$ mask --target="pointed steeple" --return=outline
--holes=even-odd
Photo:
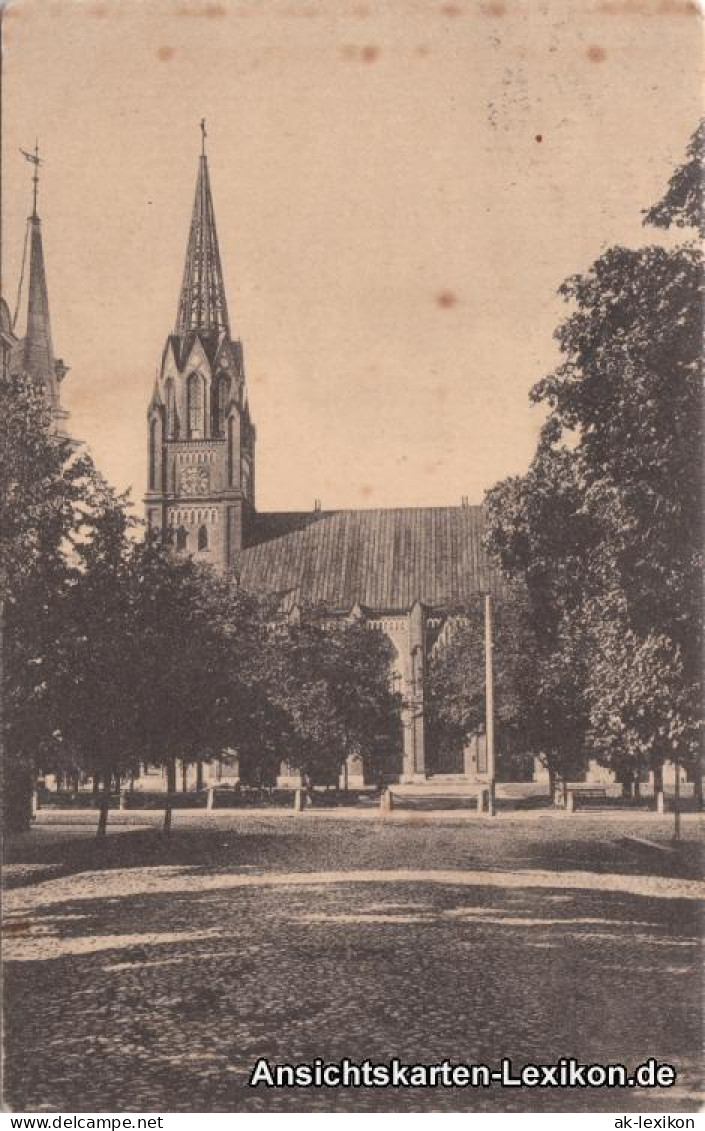
[[[41,221],[34,213],[28,220],[29,227],[30,250],[27,319],[27,327],[23,345],[23,370],[44,387],[53,412],[59,407],[59,396],[56,375],[56,365],[53,350],[41,228]]]
[[[195,198],[176,325],[176,334],[184,334],[196,330],[225,332],[228,336],[230,332],[227,306],[221,266],[205,146],[205,121],[201,121],[202,144]]]
[[[62,433],[62,423],[69,415],[60,406],[59,383],[68,371],[62,360],[55,358],[53,347],[41,223],[37,210],[37,203],[40,159],[37,145],[33,153],[21,152],[33,166],[33,206],[31,214],[28,218],[29,268],[26,333],[19,346],[20,367],[43,388],[51,411],[55,429]]]

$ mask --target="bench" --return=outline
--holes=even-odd
[[[475,790],[469,790],[461,793],[453,792],[443,793],[436,790],[432,793],[421,788],[417,793],[413,793],[408,790],[398,791],[397,795],[426,800],[446,797],[455,800],[459,798],[471,800],[475,799],[478,813],[486,812],[491,816],[495,816],[495,801],[493,793],[487,785],[479,784]],[[389,787],[382,792],[380,800],[380,810],[382,814],[389,813],[394,810],[394,793]]]
[[[606,799],[608,795],[608,790],[606,786],[590,785],[578,785],[569,787],[567,791],[566,802],[566,811],[571,812],[575,811],[577,798],[594,799]]]

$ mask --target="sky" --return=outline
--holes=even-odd
[[[702,19],[688,0],[111,0],[11,0],[6,11],[3,89],[3,291],[14,308],[26,215],[30,212],[30,169],[18,151],[38,140],[43,157],[40,196],[55,351],[71,368],[61,390],[73,434],[87,443],[104,475],[139,502],[146,486],[146,411],[165,339],[174,324],[197,171],[201,117],[206,117],[211,181],[233,335],[243,340],[251,411],[257,427],[258,508],[265,510],[353,507],[443,505],[480,501],[494,481],[527,470],[543,417],[527,393],[558,361],[552,332],[569,311],[556,291],[565,277],[586,270],[607,246],[662,241],[664,236],[642,229],[642,211],[661,196],[702,111]]]

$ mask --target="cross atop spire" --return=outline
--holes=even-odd
[[[34,172],[32,177],[33,187],[33,210],[31,216],[33,218],[37,218],[38,182],[39,184],[39,167],[43,162],[39,155],[38,141],[35,140],[35,146],[33,154],[20,148],[20,151],[23,155],[34,167]]]
[[[196,190],[176,325],[176,334],[183,334],[193,330],[212,330],[229,332],[229,321],[218,244],[205,147],[206,130],[204,118],[200,122],[202,145]]]

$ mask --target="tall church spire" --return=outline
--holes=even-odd
[[[52,340],[47,283],[43,247],[41,221],[37,212],[38,172],[41,161],[37,145],[33,153],[22,152],[33,165],[33,206],[31,214],[28,218],[29,268],[26,332],[21,344],[21,368],[43,387],[56,427],[68,414],[60,407],[59,384],[67,371],[62,361],[55,359]]]
[[[184,334],[193,330],[215,330],[230,333],[227,306],[221,266],[205,146],[205,120],[201,120],[202,144],[195,198],[176,325],[176,334]]]

